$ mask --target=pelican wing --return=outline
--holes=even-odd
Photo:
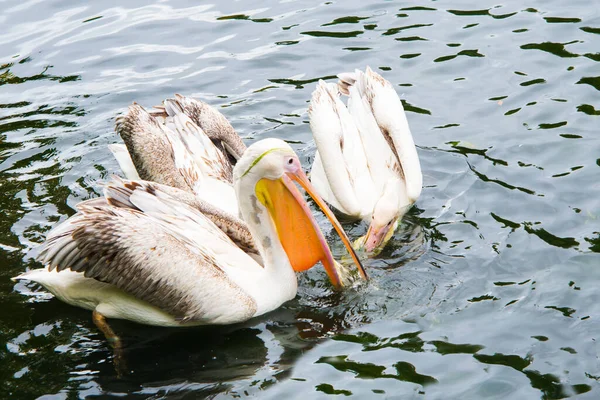
[[[387,182],[393,178],[398,179],[400,170],[399,163],[392,149],[382,134],[380,129],[372,113],[370,105],[361,87],[362,80],[359,79],[355,85],[349,85],[346,90],[349,96],[348,103],[348,109],[357,127],[365,153],[369,170],[379,198]]]
[[[327,179],[319,151],[317,150],[315,153],[314,160],[311,168],[310,177],[312,183],[319,194],[332,206],[339,211],[343,211],[344,209],[338,201],[336,197],[333,193]]]
[[[221,149],[226,151],[231,157],[233,163],[239,159],[246,150],[246,146],[229,122],[218,110],[206,103],[192,98],[176,94],[174,98],[165,100],[162,107],[157,107],[159,113],[162,109],[166,115],[174,115],[174,110],[182,110],[195,124],[199,126],[214,143]]]
[[[336,86],[320,81],[312,96],[309,108],[310,126],[318,149],[320,166],[313,164],[313,170],[317,173],[313,176],[313,181],[317,187],[327,184],[331,190],[320,191],[325,197],[329,192],[335,196],[335,200],[324,197],[330,204],[340,204],[340,211],[349,216],[360,218],[366,210],[371,211],[374,199],[373,184],[368,167],[365,152],[355,123],[345,105],[341,102]],[[326,179],[326,183],[314,181],[322,178],[320,173],[321,165]]]
[[[238,214],[239,210],[237,199],[232,183],[233,178],[231,165],[228,160],[197,125],[185,114],[181,113],[167,119],[167,136],[173,148],[175,164],[198,197],[234,215]]]
[[[164,102],[166,111],[169,117],[165,118],[165,123],[172,131],[176,132],[178,137],[194,160],[203,171],[207,175],[217,179],[231,183],[233,182],[233,167],[229,160],[223,153],[210,139],[207,135],[180,107],[179,103],[169,99]]]
[[[406,191],[411,203],[415,202],[422,190],[422,174],[419,159],[403,106],[398,95],[391,84],[381,76],[367,67],[365,73],[356,70],[357,83],[357,88],[362,91],[369,103],[373,114],[381,131],[390,143],[399,161],[406,186]]]
[[[198,211],[208,218],[236,244],[241,249],[246,253],[253,257],[257,262],[262,263],[257,247],[246,223],[234,215],[230,214],[192,194],[169,186],[159,184],[154,182],[140,181],[128,181],[122,180],[115,178],[126,189],[122,195],[118,196],[118,193],[124,190],[118,187],[112,187],[111,203],[116,204],[123,203],[123,207],[136,208],[129,200],[131,190],[142,190],[162,198],[171,198],[188,206]]]
[[[174,160],[174,150],[167,138],[168,132],[166,127],[160,123],[143,108],[136,104],[132,104],[125,114],[117,118],[115,130],[123,138],[129,154],[137,172],[142,179],[156,182],[192,192],[193,188],[184,177],[175,165]]]
[[[233,215],[238,215],[238,204],[231,182],[232,178],[231,165],[222,153],[193,121],[181,111],[175,112],[175,106],[170,106],[173,116],[167,115],[165,110],[162,116],[155,112],[151,114],[138,105],[132,105],[124,116],[117,119],[116,130],[123,137],[135,168],[142,179],[160,183],[193,193],[205,201],[216,206]],[[122,156],[119,162],[125,162]]]
[[[51,270],[56,269],[60,271],[66,269],[84,273],[86,277],[93,278],[113,285],[122,290],[167,312],[182,321],[225,323],[230,319],[242,320],[251,317],[256,311],[256,301],[244,292],[230,276],[233,269],[263,269],[230,241],[228,237],[206,217],[192,208],[171,198],[167,193],[158,194],[116,182],[105,187],[106,201],[95,200],[80,204],[78,213],[50,233],[38,257]]]
[[[178,173],[181,175],[192,192],[197,193],[202,185],[202,181],[204,177],[204,173],[199,165],[195,161],[193,156],[185,144],[181,139],[178,134],[167,127],[165,127],[164,132],[172,151],[172,161]]]

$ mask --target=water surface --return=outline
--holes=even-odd
[[[600,10],[592,1],[545,1],[511,2],[469,1],[363,2],[241,1],[199,5],[190,1],[143,1],[81,3],[33,0],[1,2],[0,65],[0,340],[0,398],[71,398],[123,396],[130,398],[199,398],[206,397],[317,398],[354,396],[358,398],[558,399],[573,396],[600,397],[600,296],[599,159],[600,89]],[[97,185],[119,170],[106,145],[121,141],[113,132],[114,118],[134,101],[150,107],[176,92],[194,96],[218,106],[248,144],[269,136],[289,140],[307,167],[316,151],[308,126],[307,103],[318,79],[333,80],[336,73],[370,65],[392,83],[402,97],[421,160],[425,186],[421,197],[381,257],[365,262],[373,279],[369,285],[339,295],[331,290],[322,271],[315,270],[301,277],[298,298],[271,314],[239,326],[180,330],[160,329],[115,320],[113,327],[125,339],[129,375],[118,380],[107,343],[91,322],[91,313],[61,303],[34,284],[12,283],[8,278],[35,266],[36,247],[55,224],[73,214],[75,203],[101,195]],[[364,234],[365,225],[346,225],[352,237]],[[330,233],[337,254],[343,250]]]

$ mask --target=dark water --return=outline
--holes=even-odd
[[[600,180],[600,7],[596,1],[469,1],[365,2],[242,1],[200,5],[183,1],[77,2],[73,1],[0,1],[0,228],[0,398],[73,398],[118,396],[183,399],[209,397],[319,398],[354,395],[358,398],[513,399],[600,397]],[[149,106],[176,92],[196,96],[218,106],[248,143],[271,136],[290,139],[308,167],[315,150],[307,123],[306,107],[316,80],[368,64],[393,83],[403,98],[424,171],[424,191],[391,244],[378,259],[367,262],[372,279],[370,285],[342,294],[332,293],[321,270],[302,276],[299,297],[272,314],[241,326],[179,330],[160,329],[116,321],[112,326],[127,342],[126,358],[131,374],[117,380],[108,346],[91,321],[91,313],[62,304],[35,285],[13,284],[8,278],[34,266],[35,247],[53,225],[71,215],[76,202],[100,195],[96,185],[119,170],[106,145],[121,140],[113,133],[114,117],[133,101]],[[364,232],[364,225],[346,226],[354,237]]]

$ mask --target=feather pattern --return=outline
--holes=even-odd
[[[230,214],[187,192],[171,187],[153,182],[141,181],[128,181],[113,177],[121,186],[115,185],[111,186],[111,190],[107,195],[106,200],[109,204],[121,207],[136,208],[129,200],[132,190],[142,190],[147,192],[160,198],[171,198],[185,204],[201,213],[209,219],[235,243],[240,248],[253,257],[257,262],[262,263],[258,250],[247,225],[244,221],[235,216]],[[92,201],[97,199],[87,201]]]
[[[246,258],[250,264],[253,260],[231,242],[229,238],[203,214],[158,190],[153,191],[141,184],[115,181],[105,187],[106,200],[78,204],[77,214],[50,233],[39,255],[39,260],[48,266],[49,270],[70,270],[83,273],[86,277],[108,283],[172,315],[181,322],[219,321],[220,315],[226,315],[225,324],[231,319],[240,320],[250,318],[256,311],[255,301],[230,279],[224,269],[223,257],[212,249],[225,247],[240,260]],[[215,297],[224,305],[215,304]],[[222,307],[228,307],[224,314]]]
[[[177,169],[174,162],[174,150],[167,138],[168,132],[166,127],[160,123],[143,108],[136,104],[132,104],[125,114],[117,118],[115,130],[123,139],[140,178],[146,180],[153,181],[188,191],[193,192],[193,189]]]
[[[168,127],[170,131],[175,133],[174,139],[179,140],[192,158],[203,171],[207,175],[230,183],[234,182],[232,173],[233,165],[223,152],[208,136],[204,130],[187,115],[179,102],[173,99],[167,99],[159,109],[164,110],[159,120]],[[154,113],[151,115],[158,115],[158,113]]]
[[[420,195],[422,188],[422,176],[420,163],[414,142],[402,103],[391,84],[380,75],[374,72],[371,68],[367,67],[362,80],[361,86],[376,121],[381,131],[393,150],[398,159],[401,172],[401,177],[405,183],[409,204],[414,203]]]
[[[233,215],[238,215],[238,204],[232,184],[232,166],[229,160],[190,117],[184,113],[184,109],[177,100],[169,99],[164,102],[164,106],[156,108],[149,113],[138,105],[131,106],[126,114],[117,120],[116,130],[123,137],[132,160],[142,179],[167,185],[196,194],[199,198]],[[178,99],[183,102],[195,104],[181,95]],[[125,157],[115,155],[121,164]]]
[[[239,136],[229,122],[218,110],[206,103],[196,99],[176,94],[174,98],[168,99],[164,101],[162,106],[156,107],[154,112],[162,117],[174,115],[181,112],[189,116],[192,121],[205,132],[208,137],[212,140],[219,149],[226,151],[233,163],[240,158],[247,148]]]
[[[375,195],[372,178],[369,170],[366,156],[358,129],[349,111],[339,98],[338,86],[320,81],[313,95],[309,109],[310,122],[322,165],[316,171],[313,167],[313,177],[323,171],[336,200],[325,200],[342,205],[342,213],[359,219],[373,210],[367,206],[375,201]],[[318,188],[325,186],[312,179]]]

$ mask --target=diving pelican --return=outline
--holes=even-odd
[[[196,325],[237,323],[271,311],[295,297],[297,290],[296,271],[306,270],[321,261],[334,287],[344,286],[344,269],[335,260],[308,206],[294,182],[304,188],[329,219],[353,258],[362,277],[366,279],[366,274],[339,222],[317,194],[303,171],[297,156],[288,144],[278,139],[264,139],[248,147],[233,169],[233,183],[243,223],[239,219],[213,207],[186,191],[152,182],[116,179],[104,186],[104,196],[77,204],[78,212],[50,232],[38,255],[45,267],[26,272],[12,279],[37,282],[61,300],[69,304],[93,310],[93,321],[117,350],[121,344],[105,318],[125,319],[144,324],[178,327]],[[214,221],[220,221],[221,226],[234,228],[221,230]]]
[[[365,236],[358,241],[369,253],[381,249],[391,237],[403,216],[420,195],[422,187],[422,175],[419,159],[401,101],[390,83],[368,67],[365,72],[356,69],[354,73],[342,73],[338,85],[320,80],[312,96],[308,111],[310,119],[310,125],[317,148],[311,171],[311,182],[322,197],[348,219],[367,221],[370,225]],[[349,95],[347,107],[340,99],[340,94]]]
[[[194,194],[201,199],[234,215],[240,214],[233,185],[233,166],[245,151],[246,147],[227,119],[216,109],[204,102],[176,94],[174,98],[164,100],[162,104],[148,111],[135,103],[128,108],[127,112],[116,120],[116,132],[123,138],[124,144],[111,144],[109,148],[117,160],[124,174],[127,179],[141,179],[171,186]]]

